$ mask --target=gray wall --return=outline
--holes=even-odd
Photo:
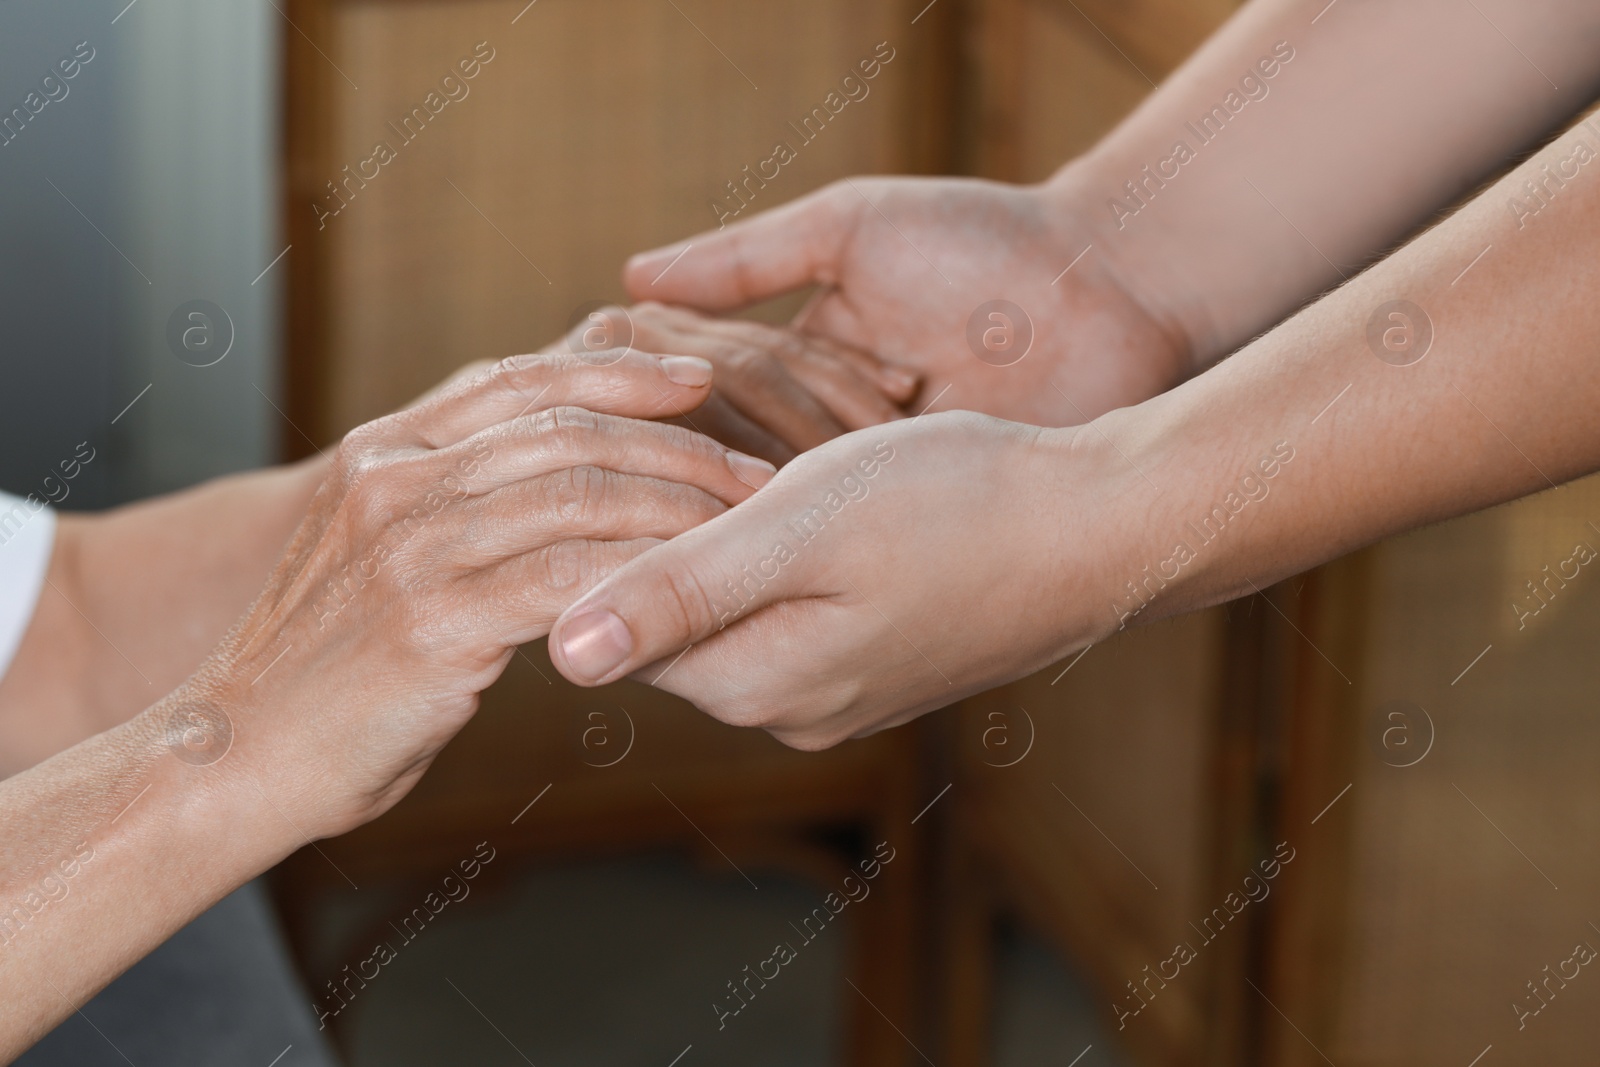
[[[67,508],[99,506],[267,462],[276,452],[278,417],[265,397],[278,398],[277,318],[285,260],[254,285],[250,283],[280,251],[276,218],[277,50],[282,18],[266,0],[224,4],[199,0],[148,0],[52,4],[0,3],[0,117],[19,107],[28,118],[0,154],[0,489],[31,492],[86,440],[96,456],[68,486]],[[237,334],[225,359],[207,368],[195,353],[181,361],[169,345],[167,323],[175,307],[198,298],[223,307]],[[28,93],[84,40],[95,55],[36,115],[28,115]],[[220,340],[227,327],[219,317],[213,337]]]

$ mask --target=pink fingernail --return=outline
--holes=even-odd
[[[665,376],[673,383],[688,387],[701,387],[710,382],[713,374],[712,364],[703,358],[688,356],[665,356],[660,361]]]
[[[568,621],[561,629],[560,647],[567,664],[582,680],[592,682],[604,677],[627,659],[633,648],[632,637],[622,620],[610,611],[599,610],[584,613]]]
[[[730,450],[726,455],[729,467],[738,479],[753,488],[758,489],[768,483],[776,474],[776,467],[764,460]]]

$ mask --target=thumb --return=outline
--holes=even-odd
[[[813,284],[834,284],[840,272],[843,247],[864,201],[841,181],[747,220],[701,234],[689,240],[632,256],[624,270],[623,280],[631,300],[680,304],[706,311],[730,311]]]
[[[656,661],[668,658],[766,606],[795,597],[803,580],[800,568],[786,565],[795,561],[794,537],[775,536],[776,509],[757,506],[759,497],[631,560],[567,609],[550,631],[549,650],[554,666],[573,683],[589,686],[612,682]]]

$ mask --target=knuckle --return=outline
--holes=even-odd
[[[596,546],[593,541],[570,539],[555,542],[545,547],[539,554],[537,580],[542,588],[555,592],[563,592],[577,587],[594,567]]]
[[[662,588],[659,602],[667,613],[674,634],[690,638],[708,629],[717,619],[713,600],[697,575],[685,565],[680,564],[667,567],[661,573],[660,580]]]
[[[493,386],[524,398],[548,373],[560,356],[540,353],[508,356],[497,361],[489,372],[489,380]]]
[[[385,522],[395,502],[394,477],[388,466],[377,453],[366,451],[345,452],[341,451],[337,466],[345,505],[367,525],[380,525]]]
[[[554,480],[552,495],[553,511],[558,522],[571,525],[586,516],[596,514],[603,506],[608,480],[607,471],[591,465],[579,465],[562,470]]]
[[[342,439],[337,450],[336,462],[342,465],[355,462],[380,451],[392,428],[392,415],[359,425],[347,432]]]
[[[532,425],[533,432],[540,437],[557,439],[554,443],[571,441],[597,429],[598,420],[594,413],[582,408],[568,405],[563,405],[546,409],[533,416]]]

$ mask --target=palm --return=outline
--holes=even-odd
[[[1176,342],[1116,281],[1095,248],[1085,227],[1057,222],[1034,190],[974,180],[934,179],[859,179],[848,182],[856,205],[838,256],[836,283],[805,313],[801,327],[921,370],[927,378],[913,411],[937,400],[937,407],[970,409],[1033,424],[1071,425],[1152,396],[1181,378],[1183,359]],[[975,330],[968,325],[983,304],[1002,299],[1022,309],[1024,316],[978,314]],[[1034,335],[1025,355],[1015,362],[1030,326]]]

